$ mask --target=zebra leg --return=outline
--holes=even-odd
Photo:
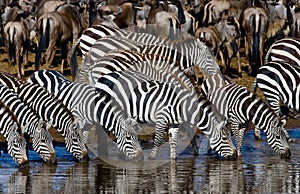
[[[154,140],[154,146],[149,157],[149,159],[155,159],[158,149],[164,142],[165,144],[165,136],[164,138],[165,133],[168,128],[168,126],[166,122],[157,121],[156,126],[156,128]]]
[[[236,144],[238,155],[239,156],[241,156],[241,149],[242,143],[241,134],[238,123],[231,123],[231,129],[233,133]],[[243,139],[243,136],[242,137]]]
[[[198,135],[195,134],[192,139],[191,142],[192,147],[194,152],[194,155],[197,156],[199,155],[198,146],[197,148],[197,143],[196,139],[198,138]]]
[[[176,151],[177,141],[179,128],[177,127],[173,127],[175,128],[170,128],[169,130],[169,134],[170,150],[170,157],[173,161],[176,157]]]

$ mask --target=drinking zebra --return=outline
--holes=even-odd
[[[23,102],[27,104],[45,121],[52,124],[53,127],[64,137],[67,151],[68,151],[78,160],[83,160],[88,159],[87,151],[82,139],[82,135],[77,122],[74,118],[72,114],[62,102],[44,88],[34,84],[24,82],[18,79],[12,75],[4,72],[0,72],[0,84],[5,85],[15,90],[19,97]]]
[[[286,108],[290,111],[296,114],[300,112],[299,101],[300,103],[300,96],[298,96],[300,87],[299,88],[300,82],[300,67],[292,65],[288,63],[281,61],[273,61],[267,63],[259,69],[257,76],[254,81],[252,89],[254,93],[257,87],[261,90],[265,98],[266,102],[277,115],[281,117],[282,122],[285,124],[286,122],[286,114],[279,108],[282,102]],[[288,134],[286,134],[288,139],[290,138]]]
[[[29,78],[27,82],[37,84],[45,88],[50,92],[63,101],[70,111],[71,110],[75,117],[85,122],[84,131],[89,131],[92,125],[102,126],[106,132],[111,132],[115,135],[118,148],[125,153],[125,155],[132,159],[139,160],[143,159],[143,154],[136,133],[130,125],[125,117],[123,112],[119,106],[111,100],[109,95],[104,92],[98,93],[96,92],[95,88],[85,84],[77,83],[71,81],[66,78],[60,73],[56,71],[46,70],[41,70],[33,73]]]
[[[265,57],[265,63],[267,63],[271,61],[284,61],[297,66],[300,66],[300,39],[295,38],[291,37],[288,37],[275,41],[268,50]]]
[[[38,117],[38,115],[27,105],[19,99],[17,93],[12,89],[4,85],[0,85],[0,98],[10,109],[14,113],[18,120],[18,121],[22,127],[22,133],[26,133],[32,137],[32,142],[33,148],[41,157],[45,162],[50,163],[56,163],[56,156],[54,148],[52,143],[53,139],[51,135],[46,127],[47,127],[46,123]]]
[[[26,142],[22,135],[21,134],[21,130],[22,132],[21,126],[13,112],[0,100],[0,134],[4,136],[7,142],[8,152],[9,154],[16,163],[20,166],[24,166],[29,163],[27,157],[26,152]]]
[[[271,148],[283,158],[289,158],[291,154],[285,135],[282,124],[277,116],[262,100],[252,93],[247,90],[247,88],[234,83],[230,83],[226,82],[221,74],[215,74],[206,79],[202,85],[201,88],[202,93],[210,100],[225,117],[228,118],[236,141],[238,154],[241,157],[241,149],[244,132],[247,127],[249,122],[252,122],[257,127],[266,133],[268,142]]]
[[[190,126],[194,126],[201,130],[210,140],[211,147],[223,157],[228,159],[236,157],[236,150],[233,145],[229,136],[228,130],[223,128],[225,121],[223,116],[219,115],[211,104],[207,100],[177,86],[168,83],[153,81],[148,77],[136,71],[127,71],[120,72],[116,71],[105,75],[100,78],[95,86],[98,92],[105,91],[109,93],[121,106],[129,116],[136,119],[138,123],[142,123],[155,124],[156,129],[155,133],[154,144],[150,158],[155,158],[159,147],[164,143],[164,135],[167,130],[170,138],[170,159],[176,159],[176,151],[177,137],[180,124],[187,127],[186,131],[190,132],[194,130]]]

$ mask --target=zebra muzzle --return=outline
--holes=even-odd
[[[29,163],[27,159],[23,158],[22,159],[19,165],[19,168],[24,169],[22,168],[27,168],[29,165]]]
[[[137,161],[143,161],[144,159],[143,151],[141,150],[137,150],[135,154],[134,160]]]
[[[286,147],[284,151],[284,154],[281,154],[281,158],[284,159],[290,159],[291,155],[291,153],[290,148]]]
[[[56,153],[54,152],[52,153],[50,153],[50,155],[49,159],[45,161],[47,165],[48,164],[56,164],[57,162],[56,157]]]

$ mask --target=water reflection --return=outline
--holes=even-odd
[[[283,160],[271,150],[264,139],[258,142],[253,140],[252,133],[246,134],[245,141],[243,148],[243,157],[236,161],[223,161],[218,159],[213,155],[208,155],[201,151],[200,156],[194,157],[192,150],[188,150],[178,158],[175,163],[168,163],[153,169],[135,169],[124,167],[116,167],[100,160],[92,160],[87,163],[77,163],[72,160],[72,156],[66,152],[64,146],[55,147],[58,154],[58,165],[47,165],[38,160],[31,160],[29,168],[21,170],[15,165],[13,161],[9,162],[8,156],[0,156],[0,193],[108,193],[172,193],[176,192],[185,193],[189,193],[193,192],[198,193],[238,193],[250,192],[269,193],[300,193],[300,151],[299,147],[300,143],[300,129],[294,134],[295,142],[291,143],[292,158],[289,160]]]

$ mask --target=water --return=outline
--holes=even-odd
[[[206,152],[206,139],[199,138],[200,150],[200,155],[196,157],[192,156],[193,150],[189,149],[179,156],[175,163],[168,162],[161,166],[151,169],[131,168],[135,165],[119,167],[113,166],[103,161],[93,159],[86,163],[78,163],[73,160],[71,155],[67,152],[62,144],[58,144],[55,148],[57,152],[58,165],[46,165],[41,160],[32,150],[29,154],[30,162],[29,168],[24,169],[20,169],[5,152],[0,158],[0,193],[94,193],[195,193],[243,193],[247,192],[268,193],[300,193],[300,129],[289,130],[295,141],[290,144],[292,155],[290,160],[282,159],[272,151],[266,142],[266,137],[262,136],[262,141],[255,141],[253,137],[253,131],[247,131],[245,137],[242,151],[243,157],[235,161],[224,161],[217,158],[214,154],[208,155]]]

